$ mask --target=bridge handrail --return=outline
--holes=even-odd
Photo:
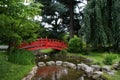
[[[41,47],[48,48],[52,47],[50,48],[62,49],[67,48],[67,44],[64,42],[60,40],[54,39],[42,38],[41,38],[37,39],[37,40],[30,43],[24,42],[18,47],[21,48],[26,48],[26,49],[30,48],[35,49],[34,47]]]

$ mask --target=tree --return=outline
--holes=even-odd
[[[113,3],[112,7],[112,11],[113,11],[111,16],[112,16],[113,21],[112,22],[113,36],[114,39],[113,44],[114,50],[119,50],[120,52],[120,17],[119,19],[120,15],[119,12],[120,14],[120,8],[119,4],[120,6],[120,1],[119,0],[113,1],[115,0],[112,0],[112,5]]]
[[[63,23],[62,25],[63,14],[64,15],[67,10],[67,8],[62,4],[58,2],[55,1],[57,0],[36,0],[36,2],[39,2],[43,4],[42,13],[42,23],[43,23],[45,24],[41,24],[46,28],[46,24],[48,24],[47,27],[48,32],[49,30],[48,34],[49,33],[48,37],[53,38],[61,39],[60,35],[61,37],[61,33],[62,35],[65,31],[65,27]]]
[[[13,47],[15,47],[19,45],[22,41],[27,41],[29,42],[35,40],[37,38],[38,34],[36,33],[39,27],[39,25],[35,22],[33,18],[34,18],[34,17],[40,9],[36,8],[40,6],[38,5],[32,4],[28,6],[26,6],[21,2],[12,0],[10,1],[11,0],[7,1],[9,0],[5,1],[7,0],[3,1],[5,0],[1,1],[0,8],[1,10],[0,11],[3,10],[3,12],[0,12],[0,21],[1,19],[0,24],[1,28],[0,29],[0,38],[1,42],[5,43],[5,44],[9,45],[9,50]]]
[[[70,32],[70,36],[73,37],[73,35],[76,35],[74,34],[78,35],[78,31],[81,27],[79,23],[80,23],[80,21],[81,17],[80,19],[82,13],[80,12],[81,13],[76,13],[76,11],[75,10],[79,3],[81,3],[83,2],[79,0],[75,1],[77,0],[71,0],[73,1],[69,0],[64,1],[66,0],[35,0],[38,2],[42,3],[44,6],[42,10],[42,13],[43,21],[49,24],[50,25],[52,25],[51,31],[53,31],[53,33],[57,34],[58,32],[59,31],[63,33],[63,31],[65,31],[67,27],[67,32],[68,30]],[[58,25],[57,22],[60,22]],[[60,32],[59,36],[61,34]],[[82,8],[77,8],[80,9]]]
[[[70,33],[70,34],[71,39],[74,35],[78,35],[78,31],[81,27],[82,18],[84,17],[83,14],[82,8],[84,8],[84,6],[79,6],[79,4],[84,4],[84,5],[87,3],[84,3],[84,0],[65,0],[67,1],[62,0],[58,0],[59,2],[64,4],[68,9],[69,10],[65,13],[68,15],[64,16],[67,18],[63,20],[67,21],[66,20],[69,22],[65,24],[68,24],[68,29]],[[77,12],[78,10],[80,12]],[[77,8],[77,11],[76,10]]]
[[[112,47],[110,46],[114,47],[114,45],[120,45],[118,44],[119,42],[119,38],[118,34],[116,34],[116,30],[118,33],[118,29],[120,26],[115,22],[120,21],[116,16],[119,16],[119,12],[118,8],[120,7],[116,6],[120,3],[119,2],[111,0],[103,0],[105,1],[97,0],[99,1],[94,0],[90,0],[87,5],[85,9],[84,10],[84,19],[81,30],[80,29],[81,34],[82,32],[86,32],[84,34],[86,40],[88,44],[92,44],[93,46],[100,47]],[[116,40],[115,35],[117,38]],[[115,47],[118,48],[118,46]]]

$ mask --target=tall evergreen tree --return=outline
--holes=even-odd
[[[78,30],[81,28],[81,25],[79,23],[80,22],[80,19],[78,19],[81,16],[82,17],[82,13],[80,12],[79,14],[81,15],[79,16],[78,13],[75,12],[76,6],[79,7],[77,6],[79,3],[82,3],[82,0],[67,0],[65,1],[65,0],[58,0],[60,3],[63,3],[68,8],[68,12],[66,12],[67,15],[65,16],[67,19],[64,19],[64,20],[68,20],[69,23],[66,24],[70,24],[68,25],[68,29],[69,29],[70,37],[72,38],[75,34],[78,34]],[[78,8],[79,9],[79,8]],[[69,19],[68,19],[69,18]]]
[[[63,25],[62,22],[62,18],[65,13],[67,10],[67,9],[64,5],[60,3],[55,0],[36,0],[36,2],[39,2],[43,4],[42,13],[42,23],[47,24],[49,25],[47,26],[51,26],[47,28],[49,31],[50,36],[49,34],[48,37],[56,38],[60,38],[60,36],[59,35],[63,33],[64,33],[65,29],[64,23]],[[44,26],[46,26],[45,24]]]
[[[70,33],[70,37],[73,37],[73,35],[78,34],[78,30],[80,29],[80,23],[79,25],[80,19],[79,17],[82,15],[79,16],[78,12],[77,14],[76,11],[75,12],[77,5],[78,4],[82,2],[82,0],[65,0],[67,1],[63,0],[36,0],[36,2],[39,2],[43,4],[44,5],[43,8],[42,13],[43,21],[48,23],[48,24],[53,26],[52,29],[53,33],[54,32],[56,31],[57,33],[57,29],[59,31],[63,30],[62,31],[66,30],[66,27]],[[60,20],[61,20],[60,23],[61,24],[55,24]],[[57,12],[57,16],[56,14]]]

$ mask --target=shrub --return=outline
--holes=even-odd
[[[68,50],[69,52],[73,52],[77,53],[82,51],[82,47],[83,45],[81,39],[76,36],[73,37],[75,38],[70,39],[69,43],[68,44]]]
[[[104,58],[103,63],[106,65],[112,65],[114,60],[117,58],[117,55],[110,53],[111,54],[106,54]]]
[[[57,54],[56,55],[56,56],[62,58],[66,58],[67,54],[67,51],[66,50],[62,50]]]
[[[8,56],[8,61],[18,64],[29,65],[29,64],[33,64],[35,59],[33,53],[29,51],[21,49],[16,49],[12,51],[11,52]]]
[[[92,64],[97,65],[103,66],[102,65],[102,63],[100,62],[95,62]]]

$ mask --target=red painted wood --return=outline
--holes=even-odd
[[[18,47],[20,48],[30,50],[35,50],[44,49],[51,48],[59,50],[63,50],[63,49],[67,48],[67,44],[62,41],[55,39],[41,38],[39,39],[37,39],[37,40],[30,43],[26,43],[24,42]]]

